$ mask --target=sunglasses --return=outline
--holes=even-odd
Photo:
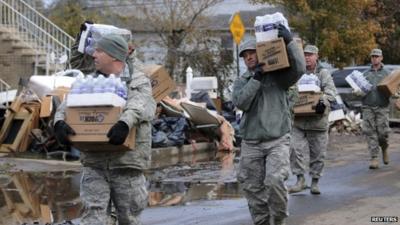
[[[375,58],[381,57],[377,55],[373,55],[370,57]]]

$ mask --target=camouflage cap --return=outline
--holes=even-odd
[[[124,38],[122,36],[115,34],[106,34],[96,43],[96,47],[102,50],[108,54],[110,56],[120,61],[125,62],[128,52],[128,45]]]
[[[319,50],[318,47],[317,47],[314,45],[306,45],[304,49],[304,53],[309,53],[318,54]]]
[[[371,54],[370,52],[370,56],[382,56],[382,50],[380,49],[372,49]]]
[[[244,51],[249,50],[256,50],[256,39],[254,37],[250,37],[252,38],[249,38],[245,40],[240,44],[239,49],[239,57],[243,57],[242,55]]]

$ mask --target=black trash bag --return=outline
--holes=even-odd
[[[231,123],[235,121],[236,121],[236,116],[235,107],[232,101],[227,101],[222,104],[222,114],[225,119]]]
[[[161,117],[163,118],[156,119],[152,121],[152,147],[158,147],[177,146],[181,146],[185,143],[186,137],[185,133],[188,128],[187,120],[183,117]]]

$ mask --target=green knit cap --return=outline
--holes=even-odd
[[[108,34],[104,36],[97,42],[97,43],[96,47],[104,51],[105,52],[110,56],[120,61],[125,62],[126,58],[128,54],[128,45],[127,43],[122,36],[115,34]]]

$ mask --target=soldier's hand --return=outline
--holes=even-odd
[[[85,20],[80,26],[80,31],[81,33],[87,29],[87,24],[95,24],[93,22],[89,20]]]
[[[80,30],[78,35],[78,39],[80,39],[80,37],[83,31],[87,30],[87,24],[93,24],[93,22],[89,20],[85,20],[80,26]]]
[[[319,100],[319,101],[316,106],[315,108],[315,112],[318,114],[323,114],[325,111],[326,107],[323,101],[324,100]]]
[[[278,37],[282,37],[283,38],[286,45],[290,43],[293,39],[293,37],[289,30],[282,24],[279,24],[278,29]]]
[[[261,63],[257,64],[254,70],[254,74],[253,78],[256,80],[260,81],[262,77],[262,76],[264,73],[264,71],[262,67],[266,64],[264,63]]]
[[[113,125],[110,129],[107,134],[107,136],[109,139],[109,143],[115,145],[120,145],[124,143],[129,133],[129,129],[128,125],[124,122],[123,121],[119,121]]]
[[[76,134],[74,130],[66,123],[62,120],[61,120],[57,122],[56,123],[54,126],[54,130],[56,138],[60,144],[68,146],[72,145],[71,144],[71,142],[68,136],[70,135],[74,135]]]

